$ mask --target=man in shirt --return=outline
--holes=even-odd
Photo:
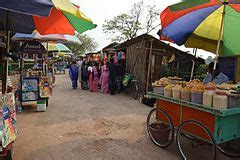
[[[203,81],[204,84],[211,82],[214,82],[219,85],[223,83],[229,83],[229,79],[224,73],[220,72],[219,67],[219,63],[216,64],[216,68],[214,71],[214,62],[211,62],[209,65],[208,70],[208,74]]]

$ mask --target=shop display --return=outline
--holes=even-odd
[[[2,145],[4,148],[9,144],[15,140],[17,132],[16,123],[16,119],[15,102],[15,98],[13,93],[7,93],[9,94],[4,94],[2,97],[2,121],[0,122],[4,122],[1,124],[2,130]]]
[[[41,98],[49,98],[51,96],[52,92],[51,81],[51,77],[41,77],[39,80],[39,94]]]
[[[211,83],[204,84],[199,80],[197,79],[189,81],[190,82],[180,81],[175,77],[167,77],[169,78],[164,77],[157,81],[156,81],[152,84],[153,86],[153,92],[157,94],[175,98],[175,99],[179,99],[197,104],[203,105],[207,107],[212,107],[216,109],[223,109],[240,107],[240,92],[236,92],[237,90],[237,85],[224,83],[220,85],[217,85],[213,82],[209,82]],[[172,79],[177,80],[179,81],[172,81]]]
[[[38,100],[39,91],[38,84],[38,78],[22,78],[22,100],[23,102],[30,101],[34,101]]]

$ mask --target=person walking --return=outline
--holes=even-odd
[[[78,73],[79,71],[76,61],[73,61],[71,65],[69,67],[69,75],[72,83],[72,87],[73,89],[77,89],[78,85],[77,82],[78,84]]]
[[[109,73],[109,89],[110,95],[114,95],[116,90],[116,78],[117,74],[116,71],[117,73],[116,69],[116,65],[114,64],[114,60],[112,57],[110,60],[110,64],[108,65]]]
[[[90,70],[89,82],[90,84],[90,91],[93,92],[98,92],[98,73],[97,68],[98,64],[95,62],[93,66]]]
[[[107,64],[107,62],[105,59],[104,64],[101,68],[101,75],[100,79],[101,87],[101,93],[108,93],[109,89],[109,72]]]
[[[81,81],[82,79],[81,83],[81,87],[83,90],[87,90],[88,89],[88,85],[89,71],[88,71],[86,63],[83,61],[81,68],[81,78],[82,76]]]

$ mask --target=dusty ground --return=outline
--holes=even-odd
[[[93,160],[100,160],[105,159],[109,160],[116,159],[130,160],[134,159],[139,160],[178,160],[179,156],[175,143],[169,148],[164,150],[157,147],[151,142],[146,132],[145,122],[148,113],[151,109],[123,95],[112,96],[98,93],[92,93],[88,91],[83,91],[79,89],[75,90],[71,90],[69,80],[67,76],[57,76],[57,81],[53,96],[50,101],[48,110],[44,113],[38,113],[33,109],[26,109],[17,116],[19,133],[16,141],[14,145],[14,159],[17,160]],[[205,150],[200,150],[201,159],[210,159],[203,154]],[[227,159],[225,156],[219,159]]]

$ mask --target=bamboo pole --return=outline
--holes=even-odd
[[[149,60],[148,66],[148,70],[147,74],[148,72],[147,76],[147,80],[146,93],[149,91],[149,83],[150,79],[151,69],[152,55],[153,41],[152,39],[151,42],[150,47]]]

